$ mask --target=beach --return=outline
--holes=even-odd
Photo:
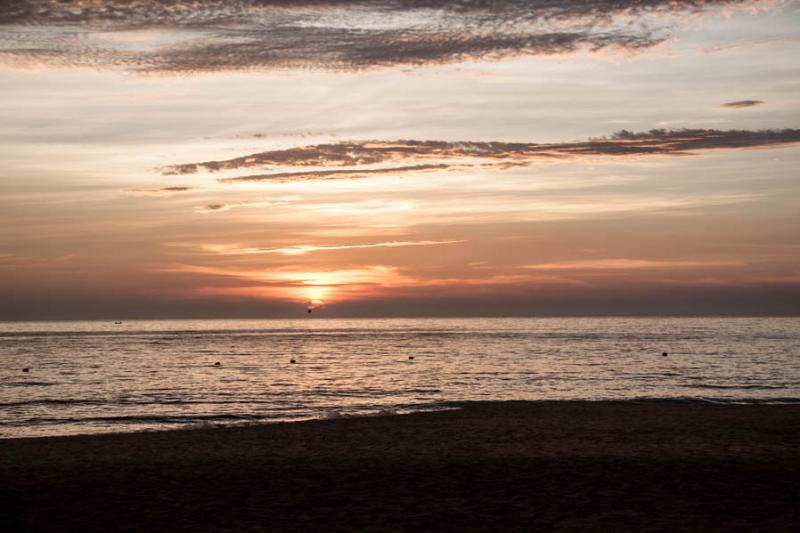
[[[569,402],[469,402],[447,411],[235,427],[118,434],[0,440],[0,493],[4,509],[0,525],[5,531],[345,531],[718,530],[797,531],[800,520],[800,405],[752,405],[681,401]]]

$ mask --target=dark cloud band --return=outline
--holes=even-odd
[[[514,55],[559,54],[582,49],[596,50],[613,47],[636,51],[662,42],[666,34],[653,15],[699,12],[716,7],[749,6],[758,0],[470,0],[456,2],[442,0],[110,0],[102,2],[83,0],[10,0],[0,3],[0,25],[4,25],[4,36],[0,36],[0,60],[11,62],[37,62],[161,72],[189,73],[223,70],[267,68],[306,68],[350,70],[389,66],[447,63],[473,59],[495,59]],[[180,39],[148,42],[146,47],[122,45],[113,38],[115,33],[146,29],[172,31]]]
[[[277,173],[244,176],[229,178],[224,178],[217,180],[221,183],[262,182],[274,182],[279,183],[301,181],[314,181],[338,179],[356,179],[369,177],[375,175],[387,175],[404,173],[425,172],[448,169],[452,165],[442,164],[434,165],[417,165],[385,168],[381,169],[326,170],[321,171]]]
[[[349,142],[316,145],[263,152],[226,160],[175,165],[162,169],[162,173],[167,175],[261,167],[348,167],[405,162],[429,163],[383,169],[316,170],[307,172],[288,172],[220,179],[230,184],[239,181],[286,181],[359,177],[377,174],[434,170],[469,164],[479,164],[502,167],[519,164],[527,164],[536,160],[604,156],[687,155],[706,150],[723,149],[739,149],[776,146],[800,142],[800,129],[764,130],[760,131],[699,129],[658,130],[638,133],[623,130],[610,136],[569,143],[539,144],[531,143],[422,141],[418,140]]]

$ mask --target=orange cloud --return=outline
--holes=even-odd
[[[228,211],[239,208],[268,207],[273,207],[289,205],[289,202],[277,201],[279,202],[264,201],[259,202],[242,202],[222,204],[224,203],[209,204],[197,207],[196,210],[201,213],[216,213]]]
[[[424,288],[435,289],[443,294],[467,290],[472,294],[513,291],[514,286],[538,284],[545,286],[567,285],[576,286],[588,286],[584,280],[548,274],[512,273],[498,273],[491,275],[446,277],[411,275],[396,267],[383,265],[370,265],[362,267],[325,270],[306,270],[293,267],[283,267],[267,270],[257,270],[211,267],[192,265],[174,265],[161,270],[169,272],[205,276],[211,278],[233,278],[243,281],[244,285],[205,285],[187,290],[188,294],[206,296],[231,296],[287,300],[302,303],[318,300],[327,304],[362,299],[367,299],[390,295],[413,294]]]
[[[288,256],[297,256],[319,251],[331,251],[357,249],[405,247],[420,246],[432,246],[467,242],[463,240],[448,240],[444,241],[393,241],[365,244],[333,245],[299,245],[275,248],[240,247],[236,245],[224,245],[207,244],[201,246],[202,250],[224,255],[278,254]]]
[[[176,265],[162,270],[173,272],[238,278],[258,285],[239,287],[202,287],[190,291],[196,294],[238,295],[243,296],[286,299],[302,302],[317,300],[328,302],[340,299],[350,299],[374,292],[374,286],[392,286],[402,282],[407,283],[411,282],[398,272],[397,268],[379,265],[371,266],[355,269],[344,269],[321,271],[309,271],[289,269],[266,271],[238,270],[187,265]]]
[[[567,261],[551,263],[527,264],[523,268],[537,270],[628,270],[651,269],[708,268],[733,267],[746,265],[743,261],[720,260],[652,260],[621,258],[613,259],[600,259]]]

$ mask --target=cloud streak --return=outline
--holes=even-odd
[[[218,179],[217,182],[230,184],[241,183],[265,182],[284,183],[302,181],[319,181],[341,179],[358,179],[370,177],[376,175],[387,175],[426,172],[451,169],[451,165],[443,164],[419,165],[371,169],[337,170],[279,173],[244,176]]]
[[[298,245],[285,247],[271,248],[243,247],[228,245],[217,245],[211,244],[203,245],[202,250],[223,255],[277,254],[287,256],[296,256],[321,251],[334,251],[360,249],[426,246],[434,246],[467,242],[463,240],[447,240],[441,241],[427,240],[425,241],[393,241],[365,244],[327,245]]]
[[[718,260],[650,260],[623,258],[614,258],[612,259],[601,259],[566,261],[554,263],[543,263],[526,265],[522,268],[533,270],[546,270],[551,271],[568,270],[572,271],[593,270],[611,271],[618,270],[663,269],[681,269],[736,267],[746,264],[740,261]]]
[[[457,166],[477,166],[503,168],[516,165],[526,165],[539,160],[555,160],[585,157],[684,156],[710,150],[776,147],[800,142],[800,129],[762,130],[731,130],[697,129],[667,130],[658,129],[639,133],[622,130],[608,137],[596,138],[585,141],[549,144],[494,142],[460,142],[417,140],[350,142],[314,145],[262,152],[226,160],[183,164],[162,168],[164,175],[185,175],[202,171],[213,172],[259,167],[357,167],[365,165],[411,163],[418,164],[382,169],[349,169],[319,170],[256,175],[219,179],[225,183],[356,178],[394,173],[443,170]]]
[[[735,109],[752,107],[764,104],[766,102],[759,100],[742,100],[736,101],[729,102],[722,104],[722,107]]]
[[[280,202],[264,201],[258,202],[248,202],[226,203],[228,204],[219,203],[209,204],[197,207],[196,210],[201,213],[218,213],[240,208],[269,207],[276,207],[289,205],[289,202],[279,201]]]
[[[461,2],[442,0],[171,0],[106,1],[74,0],[8,0],[0,5],[0,24],[8,27],[7,37],[0,40],[0,60],[25,64],[38,63],[105,68],[121,68],[146,72],[190,73],[228,70],[313,68],[331,70],[359,70],[380,67],[451,63],[479,59],[498,59],[518,55],[549,55],[612,48],[635,51],[653,47],[669,36],[663,18],[704,12],[716,8],[747,8],[763,3],[756,0],[580,0],[568,2],[557,0],[476,0]]]
[[[359,268],[334,269],[318,271],[310,271],[290,269],[274,269],[270,271],[231,269],[191,265],[180,264],[164,267],[161,271],[190,275],[238,279],[258,285],[241,287],[202,287],[192,290],[197,294],[224,295],[240,295],[267,298],[283,298],[306,302],[310,300],[319,300],[329,302],[335,299],[345,299],[367,294],[381,287],[413,283],[412,279],[402,275],[396,267],[381,265],[367,265]]]
[[[196,190],[199,188],[184,186],[170,186],[168,187],[149,189],[138,189],[126,191],[129,196],[142,197],[166,197],[185,192]]]
[[[399,294],[410,291],[450,288],[467,289],[472,293],[499,288],[509,290],[533,283],[544,284],[587,286],[585,282],[556,276],[529,273],[484,275],[477,277],[415,277],[394,266],[380,265],[366,265],[362,267],[305,271],[293,266],[275,269],[269,271],[213,267],[185,264],[175,264],[161,269],[161,271],[206,278],[213,281],[225,278],[239,280],[245,285],[223,285],[213,284],[192,289],[192,293],[202,295],[229,296],[241,296],[270,299],[279,298],[293,300],[304,303],[310,300],[319,300],[332,303],[355,299],[372,298],[385,294]]]

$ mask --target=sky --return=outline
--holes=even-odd
[[[800,304],[800,0],[459,0],[189,0],[8,0],[0,10],[0,320],[225,317],[323,316],[798,315]]]

